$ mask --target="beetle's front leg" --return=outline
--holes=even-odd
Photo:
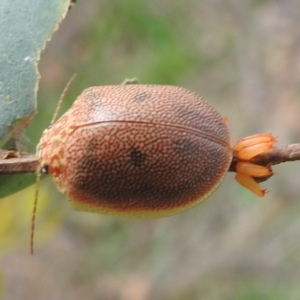
[[[254,178],[272,176],[273,173],[270,166],[263,166],[252,163],[251,159],[258,155],[271,149],[276,140],[271,134],[267,133],[268,134],[259,134],[247,137],[242,139],[237,142],[234,148],[236,152],[238,160],[236,167],[236,173],[235,179],[243,186],[247,188],[254,193],[259,196],[265,196],[266,190],[261,188],[259,184]]]

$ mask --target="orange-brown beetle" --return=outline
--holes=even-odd
[[[252,177],[268,176],[272,173],[269,168],[252,164],[248,161],[256,155],[270,149],[275,141],[271,134],[261,134],[241,139],[232,150],[226,120],[209,104],[200,96],[181,87],[153,85],[130,84],[124,85],[91,87],[83,91],[71,107],[60,119],[49,126],[44,132],[37,148],[37,156],[39,163],[39,170],[51,175],[62,193],[67,195],[75,209],[116,215],[145,218],[161,217],[179,213],[200,203],[212,193],[223,179],[227,172],[232,159],[233,151],[237,153],[239,160],[236,167],[238,181],[259,196],[263,196],[265,192]],[[37,198],[36,194],[32,223],[31,250],[33,254],[33,244],[34,226]]]
[[[135,85],[125,85],[92,87],[84,90],[68,111],[56,122],[45,131],[38,146],[38,158],[41,165],[53,177],[61,191],[68,196],[75,209],[138,217],[160,217],[174,214],[195,206],[215,190],[227,172],[232,156],[232,151],[228,129],[221,115],[201,97],[183,88],[171,86]]]

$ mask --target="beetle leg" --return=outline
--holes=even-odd
[[[242,160],[249,160],[255,156],[259,154],[267,151],[271,149],[276,140],[271,134],[267,133],[268,134],[258,134],[244,138],[238,141],[235,146],[234,148],[237,153],[239,159]]]
[[[256,182],[254,178],[248,175],[246,175],[242,173],[237,173],[235,177],[236,180],[243,186],[247,188],[251,191],[258,196],[262,197],[265,195],[266,191],[265,189],[261,189],[260,185]]]
[[[239,173],[253,177],[265,177],[273,175],[273,173],[269,167],[267,167],[255,164],[250,162],[244,161],[239,161],[236,166],[236,172]]]
[[[268,134],[259,134],[251,136],[244,138],[237,142],[234,148],[237,154],[238,161],[236,165],[236,171],[237,173],[235,179],[243,186],[247,188],[257,195],[262,197],[266,192],[266,190],[261,189],[260,184],[254,179],[261,177],[268,177],[273,175],[272,169],[268,166],[263,166],[252,163],[250,161],[252,158],[259,154],[267,151],[271,149],[276,140],[271,134],[267,133]]]

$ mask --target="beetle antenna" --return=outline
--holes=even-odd
[[[76,77],[78,75],[75,73],[70,79],[66,85],[61,95],[55,111],[54,115],[50,124],[53,124],[54,123],[56,119],[61,106],[63,100],[71,84]]]
[[[41,176],[41,172],[43,168],[40,164],[37,166],[36,173],[36,183],[34,201],[33,209],[32,214],[31,227],[30,246],[30,250],[32,256],[34,253],[34,238],[35,224],[36,216],[38,201],[39,191],[39,187]],[[78,74],[74,74],[70,79],[66,85],[61,95],[56,108],[54,115],[50,124],[54,123],[56,119],[63,100],[71,84],[77,75]]]
[[[37,169],[36,170],[36,180],[35,193],[33,209],[32,214],[31,227],[30,246],[30,250],[32,256],[34,253],[34,239],[35,223],[36,215],[38,200],[39,190],[39,186],[41,175],[41,165],[38,165]]]

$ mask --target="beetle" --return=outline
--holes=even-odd
[[[90,87],[81,93],[68,111],[57,121],[52,124],[45,130],[37,147],[37,158],[43,172],[51,175],[61,192],[67,196],[76,210],[80,210],[131,217],[150,218],[169,216],[193,207],[208,197],[220,184],[227,172],[233,156],[233,151],[237,151],[240,161],[237,166],[237,180],[258,195],[263,196],[265,192],[252,177],[268,176],[272,172],[266,167],[254,165],[248,162],[252,157],[271,148],[275,140],[270,134],[262,134],[240,140],[232,149],[226,119],[202,97],[182,87],[158,85],[124,84],[120,85]]]

